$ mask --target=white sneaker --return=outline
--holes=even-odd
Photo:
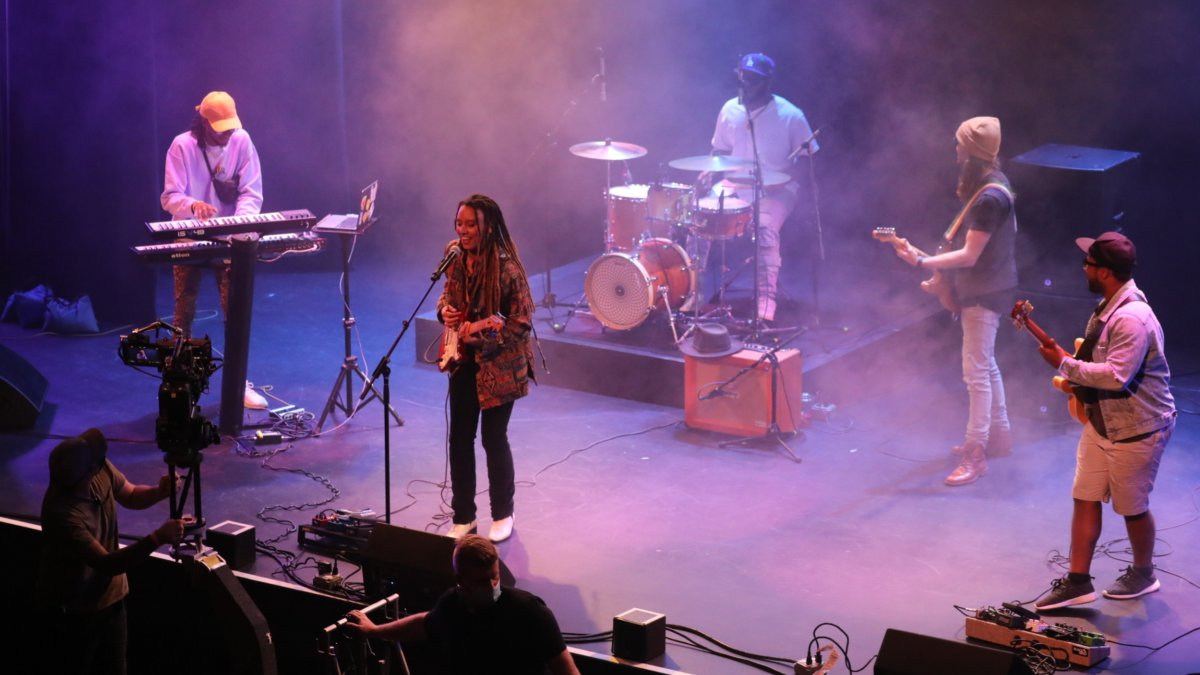
[[[763,321],[773,322],[775,317],[776,308],[776,304],[775,300],[768,298],[760,298],[758,304],[758,318]]]
[[[493,522],[489,531],[489,538],[493,543],[498,543],[508,539],[512,534],[514,526],[514,514],[510,516]]]
[[[476,532],[477,528],[477,521],[473,521],[469,523],[463,524],[454,523],[446,536],[452,539],[457,540],[468,534]]]
[[[268,400],[256,391],[255,391],[253,383],[247,380],[245,385],[244,396],[244,408],[251,409],[268,409]]]

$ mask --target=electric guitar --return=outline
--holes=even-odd
[[[935,296],[943,307],[956,316],[961,311],[951,283],[947,275],[942,270],[935,270],[929,279],[921,282],[920,286],[922,290]],[[928,256],[924,252],[914,246],[906,239],[897,236],[895,228],[887,227],[880,227],[872,230],[872,238],[890,244],[898,250],[909,248],[921,256]],[[948,249],[949,243],[943,241],[937,249],[937,255],[944,252]]]
[[[469,322],[461,325],[456,329],[446,327],[443,331],[442,341],[439,346],[438,365],[439,370],[443,372],[452,372],[461,364],[462,356],[460,348],[460,341],[467,337],[481,333],[494,333],[504,326],[504,315],[496,314],[474,322]]]
[[[1024,328],[1044,347],[1051,347],[1056,344],[1030,317],[1034,308],[1031,302],[1027,300],[1021,300],[1015,303],[1011,316],[1015,326],[1018,330]],[[1068,411],[1071,417],[1082,424],[1086,424],[1088,419],[1085,404],[1076,396],[1075,387],[1065,378],[1056,374],[1052,379],[1052,386],[1068,396]],[[1083,342],[1083,338],[1075,338],[1075,353],[1077,353]]]

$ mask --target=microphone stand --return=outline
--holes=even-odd
[[[380,360],[371,377],[365,384],[355,406],[353,415],[365,404],[367,396],[374,390],[373,385],[378,378],[383,377],[382,397],[384,421],[384,461],[385,523],[391,525],[390,436],[390,362],[392,354],[408,330],[412,322],[446,269],[439,264],[439,269],[432,275],[430,284],[408,317],[403,321],[401,330],[386,353]]]
[[[781,368],[777,353],[809,330],[809,326],[802,326],[787,338],[763,353],[761,357],[754,362],[749,364],[705,394],[697,398],[704,400],[726,395],[725,390],[745,374],[755,370],[765,361],[770,361],[771,375],[770,385],[771,407],[769,423],[766,432],[760,436],[722,442],[719,447],[727,447],[734,444],[743,445],[747,443],[766,439],[775,441],[793,462],[801,464],[801,459],[794,454],[784,439],[794,436],[803,436],[801,431],[783,432],[778,424],[779,386],[779,376]],[[795,417],[792,424],[796,425]]]
[[[809,167],[809,175],[810,189],[812,196],[818,247],[818,260],[812,271],[814,314],[814,320],[817,325],[821,325],[820,280],[820,274],[823,270],[823,266],[826,260],[826,256],[819,198],[819,190],[815,173],[815,154],[811,149],[812,144],[825,127],[818,127],[787,159],[792,160],[806,150]]]
[[[751,333],[749,337],[750,341],[757,342],[761,337],[764,323],[759,314],[760,299],[759,276],[761,262],[759,252],[760,202],[763,190],[761,161],[756,136],[754,121],[745,94],[744,77],[739,70],[739,97],[746,115],[753,154],[752,180],[753,184],[752,200],[751,241],[753,245],[754,265],[752,303],[753,316]],[[765,105],[769,105],[769,101]]]

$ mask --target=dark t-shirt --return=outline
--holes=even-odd
[[[93,613],[108,607],[127,596],[128,586],[125,574],[111,576],[93,568],[83,560],[91,541],[97,541],[107,552],[118,550],[118,527],[114,495],[124,489],[127,478],[108,461],[88,482],[69,490],[48,489],[42,505],[43,550],[37,589],[38,604],[47,609],[58,609],[74,614]]]
[[[1002,190],[992,187],[985,190],[967,214],[966,227],[961,229],[956,242],[956,248],[962,248],[968,229],[986,232],[991,236],[973,267],[957,270],[954,275],[956,295],[962,307],[979,305],[1000,313],[1007,313],[1012,307],[1012,289],[1018,284],[1015,260],[1015,244],[1016,222],[1013,202]],[[989,176],[989,182],[1009,183],[1002,173],[997,172]]]
[[[426,632],[445,657],[451,673],[459,674],[498,673],[516,675],[548,673],[546,663],[566,648],[554,615],[540,598],[520,589],[504,588],[499,598],[492,606],[478,612],[469,611],[461,595],[454,588],[444,593],[425,619]]]

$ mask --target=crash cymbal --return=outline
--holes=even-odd
[[[767,169],[763,169],[763,186],[773,186],[786,184],[791,180],[791,176],[783,172]],[[751,171],[747,170],[739,170],[726,175],[725,178],[730,181],[736,183],[749,185],[753,185],[753,176]]]
[[[740,159],[725,155],[703,155],[677,159],[669,162],[670,167],[687,171],[730,171],[749,168],[752,163],[747,160]]]
[[[568,149],[572,154],[585,158],[609,161],[616,161],[632,159],[646,155],[648,151],[643,147],[632,143],[618,142],[608,139],[604,141],[586,142],[573,145]]]

